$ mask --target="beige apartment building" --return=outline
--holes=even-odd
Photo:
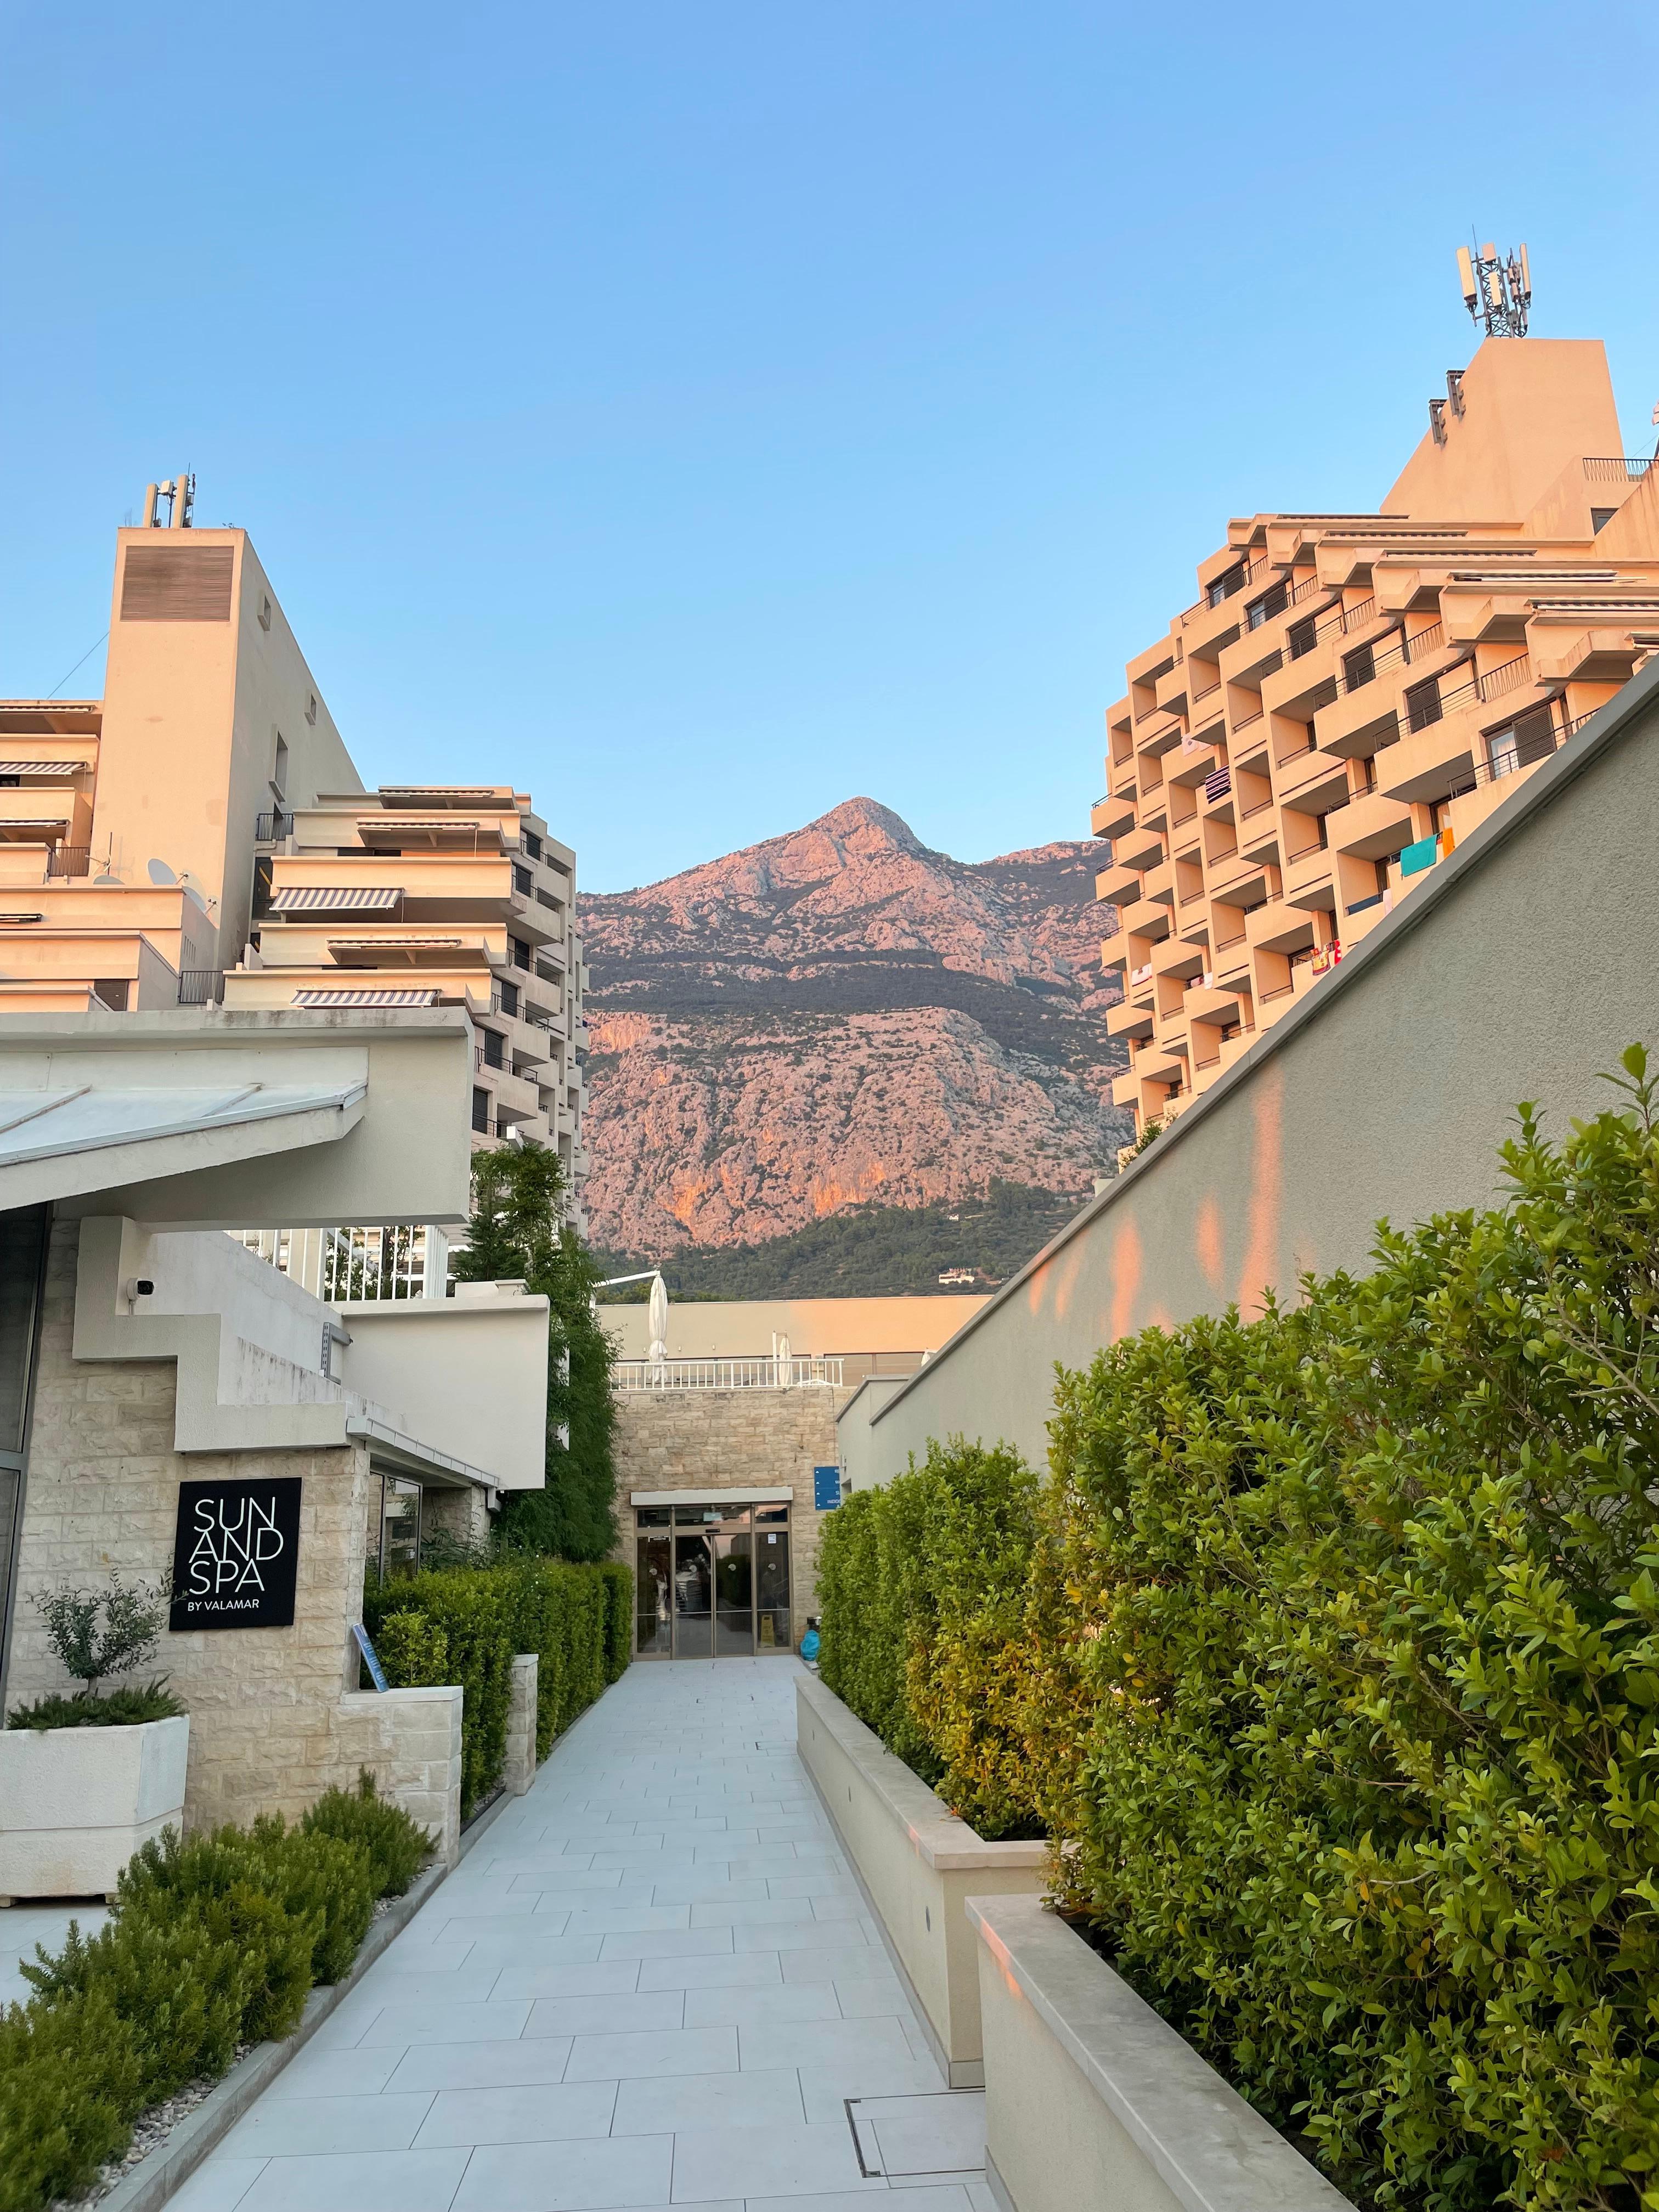
[[[187,501],[175,496],[173,524],[118,532],[106,689],[99,701],[0,701],[0,1012],[38,1014],[222,1004],[230,1012],[465,1007],[477,1030],[471,1115],[476,1147],[522,1133],[559,1152],[580,1221],[586,1046],[574,854],[553,836],[528,795],[504,783],[365,788],[245,531],[189,528]]]
[[[1107,1026],[1127,1042],[1131,1064],[1112,1089],[1142,1130],[1183,1109],[1325,975],[1659,649],[1659,470],[1623,454],[1612,382],[1601,343],[1494,337],[1431,404],[1431,429],[1375,514],[1262,514],[1231,521],[1225,543],[1197,569],[1198,599],[1127,665],[1127,693],[1108,713],[1107,793],[1092,808],[1093,833],[1111,839],[1111,865],[1097,877],[1097,895],[1111,910],[1102,966],[1123,981]]]

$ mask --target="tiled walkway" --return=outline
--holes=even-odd
[[[903,2189],[902,2212],[993,2212],[982,2172],[981,2100],[949,2094],[794,1750],[794,1660],[637,1664],[562,1741],[526,1796],[503,1812],[401,1936],[171,2203],[170,2212],[596,2212],[696,2204],[715,2212],[849,2212],[855,2198]]]

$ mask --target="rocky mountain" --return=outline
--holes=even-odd
[[[999,1180],[1081,1200],[1127,1133],[1127,1118],[1109,1106],[1109,1081],[1124,1058],[1107,1033],[1097,969],[1101,915],[1091,897],[1098,848],[1063,842],[971,865],[931,850],[888,808],[856,798],[804,828],[635,891],[581,898],[586,959],[591,970],[587,1207],[592,1241],[611,1250],[659,1258],[685,1247],[755,1245],[857,1206],[910,1207],[984,1194]]]

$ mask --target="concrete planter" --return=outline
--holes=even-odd
[[[122,1867],[143,1844],[182,1820],[190,1725],[187,1715],[135,1725],[41,1730],[0,1729],[0,1899],[112,1895]]]
[[[909,1986],[951,2087],[977,2087],[985,2081],[975,1934],[964,1910],[968,1897],[1006,1895],[1039,1898],[1046,1885],[1046,1844],[986,1842],[954,1814],[816,1677],[804,1673],[798,1678],[798,1749],[883,1925],[890,1949]]]
[[[1073,1931],[1032,1898],[974,1898],[967,1911],[976,1930],[986,2075],[988,2179],[1006,2212],[1353,2212],[1350,2202],[1285,2141]]]

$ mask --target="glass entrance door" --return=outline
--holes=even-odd
[[[635,1509],[636,1652],[639,1656],[686,1658],[747,1656],[792,1648],[788,1506],[699,1504]]]

